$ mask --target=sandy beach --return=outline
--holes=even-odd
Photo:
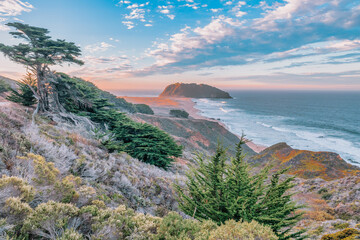
[[[172,109],[180,109],[184,110],[189,113],[189,118],[197,119],[201,119],[218,122],[221,125],[228,130],[227,126],[222,122],[218,120],[209,118],[202,116],[199,110],[195,108],[195,104],[191,98],[174,98],[152,97],[128,97],[126,96],[121,98],[123,98],[132,103],[137,104],[146,104],[150,106],[153,110],[155,115],[164,116],[170,116],[168,112]],[[258,153],[262,151],[268,147],[251,142],[248,142],[247,145],[254,151]],[[233,133],[240,138],[241,136],[235,133]]]

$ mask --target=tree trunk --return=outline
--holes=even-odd
[[[39,98],[38,101],[38,109],[39,113],[41,113],[46,112],[50,110],[49,108],[48,89],[48,87],[46,81],[46,74],[42,69],[41,71],[41,67],[39,67],[36,69],[37,79],[37,88]]]

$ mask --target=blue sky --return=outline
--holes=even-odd
[[[22,21],[31,25],[48,28],[51,32],[51,36],[72,41],[79,45],[83,52],[82,59],[87,63],[83,66],[63,66],[55,69],[87,79],[106,89],[160,89],[172,82],[191,82],[206,83],[225,88],[258,89],[283,89],[360,90],[360,0],[310,0],[262,1],[214,0],[210,1],[190,0],[147,1],[133,0],[31,0],[0,0],[0,41],[10,45],[18,43],[8,33],[10,29],[3,24],[10,21]],[[16,78],[21,77],[25,70],[22,66],[14,64],[0,55],[0,75]]]

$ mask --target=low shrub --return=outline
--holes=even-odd
[[[216,240],[220,239],[224,240],[241,239],[248,239],[250,240],[255,239],[270,240],[274,240],[279,239],[274,233],[269,226],[264,226],[254,221],[250,222],[237,222],[233,220],[229,220],[212,232],[210,234],[209,240]]]
[[[331,225],[336,229],[339,229],[340,230],[348,228],[350,225],[349,223],[345,222],[341,223],[335,223]]]
[[[21,231],[25,234],[29,234],[35,237],[40,237],[50,239],[56,239],[62,236],[66,229],[74,223],[79,213],[79,209],[71,204],[60,203],[52,201],[46,202],[48,203],[43,203],[36,207],[34,211],[25,219],[24,224]]]
[[[355,240],[355,237],[358,236],[359,236],[360,232],[357,230],[352,228],[348,228],[339,232],[331,234],[324,235],[321,239],[322,240]]]
[[[145,104],[135,104],[136,111],[139,113],[153,115],[154,113],[152,109],[150,108],[151,107]]]
[[[182,118],[187,118],[189,117],[189,113],[183,110],[172,109],[171,111],[170,109],[170,115],[175,117]]]

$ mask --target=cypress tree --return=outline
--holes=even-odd
[[[231,219],[251,222],[253,220],[270,226],[279,238],[280,240],[291,239],[305,239],[302,235],[303,231],[292,231],[293,227],[301,218],[301,214],[295,212],[301,207],[291,200],[292,194],[287,193],[294,186],[292,177],[282,177],[286,170],[282,170],[275,173],[269,178],[269,171],[270,167],[265,167],[260,173],[251,175],[249,166],[244,160],[245,156],[242,151],[242,145],[246,142],[242,137],[236,148],[236,154],[227,164],[226,150],[221,146],[218,147],[215,155],[208,160],[201,155],[196,158],[197,167],[192,167],[187,174],[187,178],[186,187],[184,188],[177,184],[175,186],[177,193],[180,208],[187,214],[199,220],[211,219],[219,224]]]

